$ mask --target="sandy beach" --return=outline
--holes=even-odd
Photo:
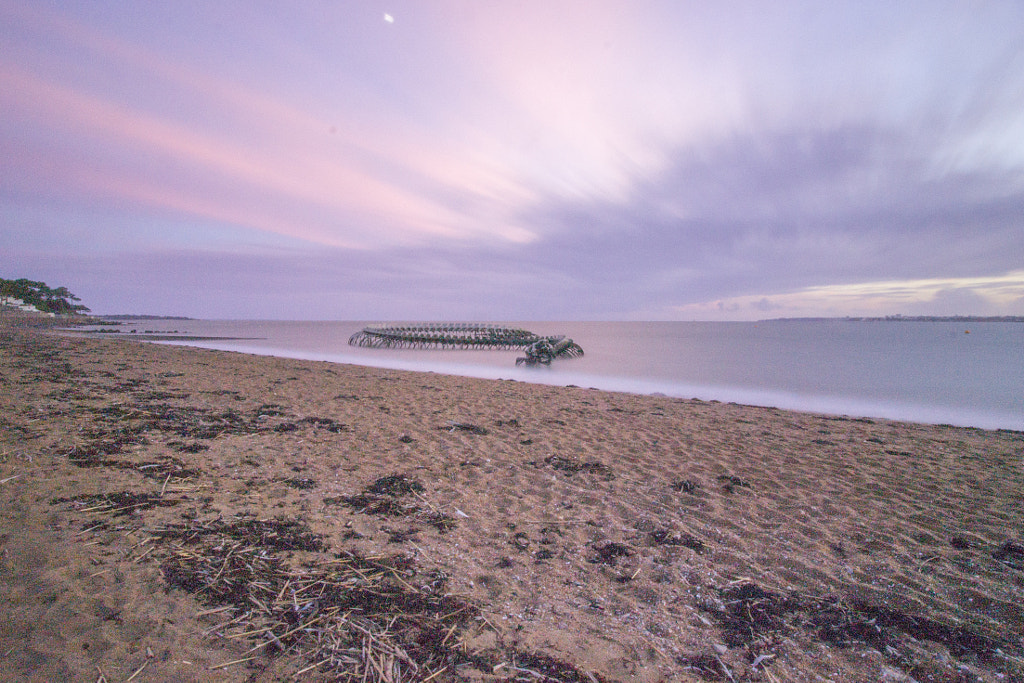
[[[0,679],[34,681],[731,681],[1024,681],[1024,434],[791,412],[775,409],[302,361],[10,328],[0,330],[0,576],[4,617],[0,622]]]

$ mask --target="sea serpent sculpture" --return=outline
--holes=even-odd
[[[571,339],[564,336],[553,336],[543,337],[527,330],[486,324],[437,323],[406,326],[369,326],[350,336],[349,345],[372,348],[436,349],[488,349],[523,350],[526,355],[516,359],[516,365],[549,365],[554,358],[570,358],[584,355],[583,349]]]

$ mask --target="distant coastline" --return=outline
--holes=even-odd
[[[94,316],[109,320],[194,320],[196,319],[184,316],[171,316],[149,315],[116,314],[114,315],[106,315]]]
[[[906,316],[897,314],[888,316],[872,317],[845,316],[833,317],[785,317],[764,319],[759,322],[819,321],[893,322],[970,322],[1024,323],[1024,316],[980,316],[970,315],[948,316]],[[126,314],[114,315],[93,315],[92,318],[114,321],[135,320],[167,320],[192,321],[198,319],[184,316],[138,315]]]
[[[881,317],[809,317],[779,318],[767,319],[762,322],[777,321],[835,321],[880,322],[976,322],[983,323],[987,322],[1008,323],[1024,323],[1024,316],[913,316],[893,315]]]

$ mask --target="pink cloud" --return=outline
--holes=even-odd
[[[336,223],[347,223],[345,228],[313,228],[284,221],[247,220],[242,223],[295,237],[335,245],[368,245],[434,236],[459,237],[464,219],[428,198],[363,171],[355,164],[345,164],[344,153],[332,156],[311,150],[311,140],[293,127],[290,140],[284,135],[274,144],[246,146],[197,131],[180,123],[168,121],[99,97],[45,81],[22,70],[0,64],[0,87],[18,96],[13,105],[67,139],[78,138],[74,145],[86,140],[113,150],[127,151],[133,157],[162,165],[171,186],[177,174],[198,174],[220,183],[229,181],[278,198],[284,212],[288,203],[319,207],[323,212],[337,214]],[[212,210],[216,202],[192,196],[169,202],[168,191],[140,192],[136,180],[132,199],[163,197],[156,204],[165,208],[173,204],[180,208],[206,206],[198,215],[207,216],[224,215],[243,216],[249,212],[226,206]],[[276,117],[286,116],[294,124],[299,117],[277,106]],[[430,164],[426,151],[419,156],[420,165]],[[364,224],[354,226],[348,217],[360,217]],[[279,120],[257,124],[273,129]],[[390,234],[380,234],[381,224],[390,227]],[[113,184],[104,188],[108,194],[116,190]],[[249,98],[235,94],[240,103]],[[276,109],[268,103],[263,109]]]
[[[4,8],[22,22],[91,52],[114,73],[129,73],[143,82],[166,84],[169,92],[181,93],[196,112],[214,112],[235,125],[236,130],[218,130],[213,126],[153,113],[78,84],[73,87],[15,65],[0,63],[0,80],[10,107],[36,126],[45,125],[51,137],[107,166],[103,188],[91,188],[111,197],[119,186],[134,203],[148,197],[160,208],[175,206],[192,216],[236,216],[233,222],[325,244],[372,246],[378,244],[418,242],[429,238],[529,240],[531,233],[512,218],[534,195],[491,160],[469,154],[404,114],[382,106],[370,112],[312,111],[161,57],[52,12],[29,8]],[[197,179],[206,179],[210,185],[233,187],[236,195],[258,193],[264,205],[272,198],[281,219],[237,218],[258,213],[195,189]],[[325,216],[318,227],[286,216],[313,213]],[[67,159],[50,162],[47,176],[54,181]],[[175,199],[170,188],[194,187]],[[58,58],[46,54],[38,59],[46,65]]]

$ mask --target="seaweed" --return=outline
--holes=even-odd
[[[425,489],[422,484],[403,475],[389,475],[378,479],[372,484],[365,489],[365,493],[376,495],[401,496],[413,493],[422,493]]]
[[[430,507],[426,507],[414,502],[407,502],[401,499],[411,494],[422,500],[419,494],[426,490],[421,483],[403,475],[395,474],[379,478],[369,485],[359,494],[352,496],[341,496],[325,498],[324,505],[344,505],[364,514],[398,517],[413,516],[419,521],[433,527],[443,533],[457,527],[454,518]]]
[[[127,491],[99,494],[82,494],[70,497],[56,498],[52,500],[50,504],[75,503],[79,512],[96,512],[109,513],[115,517],[130,515],[135,512],[156,507],[169,507],[178,505],[181,500],[166,498],[158,493],[135,493]]]
[[[510,544],[517,548],[518,550],[523,551],[527,550],[529,548],[530,542],[528,535],[524,532],[516,532],[510,540]]]
[[[486,435],[490,432],[485,428],[473,424],[450,421],[446,426],[438,427],[438,430],[453,432],[458,431],[466,432],[471,434],[480,435]]]
[[[150,531],[157,538],[185,538],[192,539],[213,536],[276,550],[309,551],[325,551],[327,547],[321,534],[313,533],[304,522],[282,518],[274,519],[242,519],[232,522],[226,522],[220,519],[204,523],[192,522],[180,525],[170,525]]]
[[[725,492],[729,493],[733,493],[737,487],[747,488],[751,488],[750,484],[744,480],[734,475],[721,475],[716,478],[720,481],[724,482],[722,487]]]
[[[672,483],[671,487],[677,491],[689,494],[694,494],[701,485],[699,482],[692,480],[680,480]]]
[[[949,540],[950,546],[958,550],[969,550],[973,545],[971,540],[963,536],[955,535]]]
[[[256,644],[248,651],[272,657],[283,654],[297,656],[310,663],[294,675],[316,670],[337,680],[386,681],[401,683],[432,679],[466,660],[460,637],[480,612],[472,603],[446,592],[447,577],[439,572],[419,572],[407,557],[366,557],[352,553],[340,553],[326,565],[291,566],[256,538],[249,542],[221,536],[204,526],[176,528],[174,538],[181,543],[171,549],[160,568],[167,583],[197,596],[204,604],[229,609],[230,620],[222,628],[237,630],[231,637],[246,637]]]
[[[132,462],[120,461],[109,463],[118,468],[135,471],[149,478],[165,481],[171,478],[185,479],[197,476],[200,472],[195,469],[186,467],[182,461],[169,456],[165,456],[159,460],[136,463]]]
[[[382,530],[389,535],[388,542],[390,544],[396,544],[403,543],[407,541],[414,541],[418,540],[417,535],[421,530],[413,526],[407,529],[403,530],[398,530],[383,528]]]
[[[703,552],[706,548],[703,542],[689,534],[676,534],[667,529],[659,529],[649,533],[655,544],[659,545],[674,546],[680,546],[690,548],[699,554]]]
[[[414,504],[408,505],[390,497],[375,496],[364,494],[360,494],[353,496],[340,496],[324,498],[324,505],[342,505],[352,508],[357,512],[372,515],[399,516],[409,514],[417,508]]]
[[[593,672],[583,672],[576,667],[562,660],[543,654],[516,650],[512,652],[511,667],[516,674],[527,674],[530,678],[523,678],[517,675],[513,680],[518,681],[532,681],[538,683],[607,683],[607,679]]]
[[[188,443],[173,441],[167,444],[179,452],[192,454],[196,454],[204,451],[209,450],[209,446],[196,442]]]
[[[623,544],[615,542],[609,542],[603,545],[596,545],[592,547],[598,555],[590,560],[591,563],[599,563],[614,566],[616,565],[620,557],[628,557],[633,555],[633,551],[627,546]]]
[[[315,480],[307,478],[288,478],[281,481],[285,484],[293,488],[301,490],[309,490],[313,489],[317,486],[317,482]]]
[[[60,454],[68,459],[74,465],[85,468],[109,465],[118,462],[101,456],[107,455],[118,454],[122,452],[122,444],[112,441],[97,441],[87,445],[75,446]]]
[[[591,461],[581,462],[575,459],[556,455],[552,455],[544,459],[543,463],[555,469],[562,472],[568,477],[580,472],[601,475],[609,480],[614,478],[614,474],[608,466],[597,461]],[[535,461],[530,463],[537,467],[541,466]]]
[[[793,593],[784,595],[764,589],[752,582],[717,590],[723,602],[720,606],[706,604],[699,606],[714,617],[722,630],[725,644],[730,647],[748,646],[778,633],[787,633],[797,629],[809,630],[824,643],[842,648],[865,643],[901,663],[899,652],[895,647],[903,636],[944,645],[956,658],[968,655],[992,662],[1002,651],[1017,651],[1021,649],[1007,639],[979,632],[963,625],[952,625],[920,615],[913,615],[891,607],[872,604],[860,599],[846,601],[833,595],[820,598]]]
[[[274,426],[264,425],[266,418],[285,416],[284,411],[274,404],[264,404],[248,415],[231,408],[218,412],[209,409],[191,406],[179,406],[152,400],[152,396],[148,394],[133,403],[117,403],[101,408],[89,409],[103,420],[116,422],[117,429],[135,432],[158,431],[184,438],[197,439],[212,439],[225,434],[249,435],[269,431],[284,432],[298,430],[298,425],[291,422],[282,422]],[[311,418],[315,424],[324,424],[329,427],[337,424],[327,418]],[[107,427],[104,432],[109,433],[113,428]],[[177,395],[169,398],[182,398]]]
[[[306,417],[299,420],[299,424],[310,425],[316,428],[323,429],[332,433],[341,433],[350,431],[347,425],[337,422],[331,418],[317,417]]]
[[[1024,545],[1016,543],[1010,541],[1006,541],[996,550],[992,552],[992,557],[1005,565],[1024,572]]]
[[[715,655],[707,653],[695,655],[684,655],[676,658],[676,663],[686,670],[696,671],[704,680],[713,681],[722,681],[735,680],[722,661]]]

